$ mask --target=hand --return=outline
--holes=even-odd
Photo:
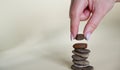
[[[72,38],[75,38],[78,33],[79,25],[80,21],[84,21],[88,20],[83,32],[87,40],[88,40],[93,32],[97,27],[104,16],[111,10],[115,3],[115,0],[72,0],[71,2],[70,13],[71,25],[70,29]]]

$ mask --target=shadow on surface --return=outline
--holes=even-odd
[[[70,57],[71,58],[69,55],[70,54],[65,53],[66,50],[65,50],[58,48],[57,49],[58,45],[55,49],[54,47],[48,48],[44,51],[48,53],[44,55],[41,57],[47,60],[49,60],[56,64],[60,65],[64,67],[66,67],[70,69],[70,68],[72,64]]]

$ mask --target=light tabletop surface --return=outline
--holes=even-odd
[[[70,70],[70,66],[72,65],[72,57],[71,59],[72,53],[72,49],[73,51],[72,45],[78,41],[70,41],[69,22],[70,22],[69,17],[69,10],[70,0],[19,0],[0,0],[0,70]],[[109,12],[101,22],[99,26],[92,35],[89,41],[79,41],[81,42],[86,42],[88,43],[88,47],[91,51],[89,58],[90,64],[94,66],[95,70],[120,70],[120,4],[116,4],[113,9]],[[79,33],[82,33],[83,27],[84,29],[85,22],[81,22],[80,26]]]

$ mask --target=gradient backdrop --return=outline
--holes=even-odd
[[[69,12],[70,0],[0,0],[0,70],[70,70],[70,66],[72,65],[72,58],[71,58],[73,47],[72,49],[72,45],[78,41],[70,41],[69,22],[70,22],[69,17]],[[116,4],[113,9],[109,12],[101,22],[99,26],[93,34],[88,42],[88,47],[91,51],[89,58],[90,63],[95,67],[95,70],[120,70],[120,4]],[[79,33],[82,33],[83,27],[84,29],[85,22],[81,22],[80,26]],[[85,42],[87,41],[83,41],[81,42]]]

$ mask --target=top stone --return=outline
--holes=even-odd
[[[86,39],[84,35],[85,34],[77,34],[75,38],[77,40],[81,40]]]

